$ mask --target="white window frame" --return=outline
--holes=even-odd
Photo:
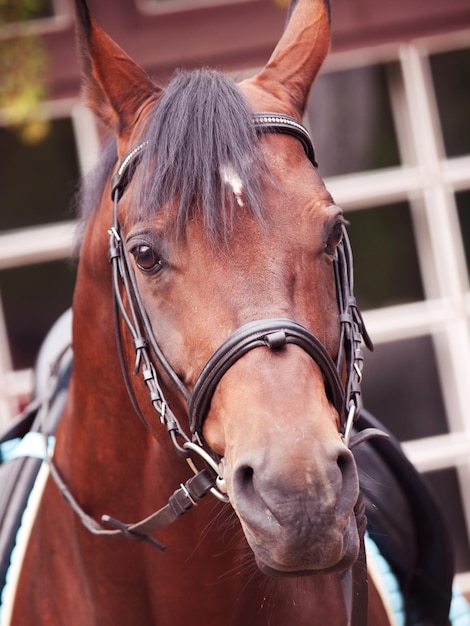
[[[76,226],[76,220],[35,226],[0,232],[0,270],[69,258],[73,249]],[[96,122],[91,112],[75,99],[45,102],[38,113],[46,119],[54,119],[70,117],[73,125],[80,172],[85,175],[92,167],[99,155],[99,140]],[[1,297],[0,292],[0,429],[6,426],[17,413],[22,401],[30,396],[33,388],[33,370],[14,370],[13,366]]]
[[[406,200],[410,207],[424,291],[424,300],[412,303],[366,311],[363,317],[375,344],[380,350],[380,344],[426,335],[432,337],[436,354],[437,366],[449,430],[447,434],[403,442],[405,452],[420,472],[428,472],[452,468],[457,474],[468,536],[470,538],[470,418],[468,389],[470,382],[470,290],[468,273],[455,199],[455,192],[470,189],[470,154],[453,158],[446,158],[428,57],[435,53],[470,47],[470,32],[466,31],[454,35],[421,39],[400,45],[388,45],[353,53],[332,55],[325,67],[328,72],[391,61],[398,62],[403,78],[391,82],[392,106],[402,164],[398,167],[329,178],[325,181],[336,202],[353,218],[353,211]],[[458,583],[464,592],[470,593],[470,571],[458,575]]]

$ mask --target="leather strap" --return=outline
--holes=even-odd
[[[359,554],[357,559],[352,568],[352,597],[351,626],[367,626],[368,622],[368,576],[366,555],[364,539],[367,523],[364,501],[361,493],[355,507],[355,513],[360,543]]]
[[[344,391],[334,363],[322,344],[312,333],[299,324],[289,319],[275,318],[250,322],[242,326],[237,330],[218,348],[205,365],[196,382],[189,403],[189,415],[190,431],[202,437],[202,429],[215,389],[223,376],[237,360],[254,348],[264,347],[274,351],[282,350],[289,344],[298,345],[308,353],[321,369],[324,377],[328,394],[340,416],[344,414]]]
[[[264,112],[253,114],[253,122],[258,134],[271,133],[287,134],[293,136],[301,142],[308,158],[315,167],[319,167],[315,157],[315,152],[312,140],[308,131],[299,121],[288,115],[276,113]]]
[[[145,539],[152,533],[170,524],[178,518],[193,508],[215,485],[215,480],[206,470],[202,470],[197,474],[185,482],[185,484],[180,486],[170,497],[167,505],[143,520],[137,523],[131,524],[125,524],[118,520],[107,515],[102,516],[102,522],[114,527],[127,537],[134,540],[141,541]],[[166,548],[161,544],[157,545],[162,551]]]
[[[355,514],[359,537],[359,551],[358,556],[353,566],[341,574],[341,586],[346,612],[347,621],[345,626],[367,626],[368,622],[368,577],[365,546],[364,539],[367,523],[365,515],[365,508],[362,496],[360,494],[354,510]]]

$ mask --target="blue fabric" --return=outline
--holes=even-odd
[[[394,626],[405,626],[406,620],[403,596],[397,580],[388,563],[381,554],[377,546],[366,532],[365,539],[365,543],[368,557],[370,555],[374,562],[388,595],[394,619]],[[467,601],[457,588],[454,587],[449,617],[452,626],[470,626],[470,607]]]
[[[470,608],[468,603],[464,596],[460,593],[458,589],[454,588],[449,617],[451,622],[452,626],[470,626]]]
[[[24,437],[9,440],[0,444],[0,462],[6,462],[18,458],[27,457],[31,457],[44,460],[46,455],[45,438],[42,433],[34,432],[29,432]],[[55,437],[49,435],[48,440],[48,446],[49,452],[51,455],[55,444]]]
[[[365,542],[368,558],[372,557],[375,565],[388,596],[394,619],[394,626],[405,626],[406,621],[403,596],[397,579],[393,573],[388,563],[383,557],[374,541],[370,537],[366,532],[365,538]]]

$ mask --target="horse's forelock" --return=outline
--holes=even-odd
[[[260,197],[260,180],[264,165],[255,129],[252,122],[252,112],[243,95],[231,79],[214,70],[178,71],[156,104],[143,137],[149,143],[136,172],[135,199],[132,203],[131,221],[151,218],[159,208],[177,203],[178,209],[176,224],[179,230],[184,230],[195,209],[202,212],[208,239],[219,239],[228,233],[235,213],[241,207],[250,211],[260,220],[262,216],[262,205]],[[229,169],[240,182],[242,189],[234,190],[232,177],[225,175]]]

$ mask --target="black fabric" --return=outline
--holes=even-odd
[[[32,426],[37,413],[35,409],[31,411],[27,411],[16,418],[12,422],[0,435],[0,443],[2,443],[16,438],[20,438],[32,430]],[[0,463],[3,461],[0,457]]]
[[[381,428],[390,435],[389,439],[370,439],[353,450],[358,468],[361,490],[365,501],[368,524],[368,532],[395,573],[403,591],[407,617],[406,626],[447,626],[454,573],[453,553],[448,532],[439,508],[420,475],[405,456],[397,440],[379,421],[363,409],[355,428],[359,431],[369,427]]]

